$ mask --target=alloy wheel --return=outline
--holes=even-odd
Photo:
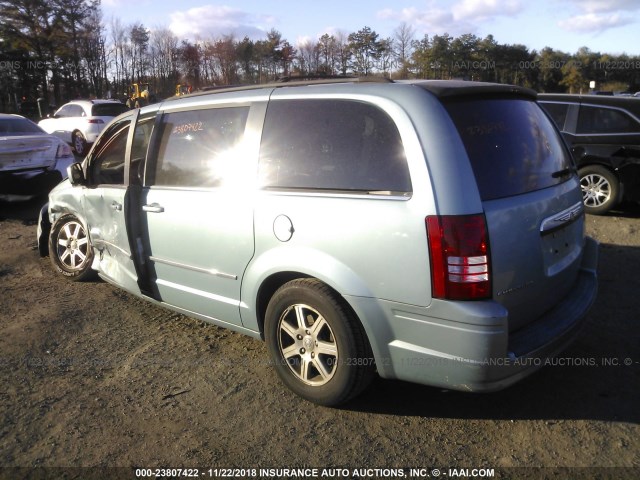
[[[603,176],[595,173],[591,173],[581,177],[581,188],[583,196],[584,205],[588,207],[600,207],[610,200],[611,196],[611,186],[608,180]]]
[[[63,226],[58,233],[56,241],[57,250],[57,254],[60,261],[69,271],[81,270],[87,261],[88,255],[89,244],[86,232],[83,226],[78,221],[70,221]]]
[[[298,379],[309,385],[320,386],[329,382],[336,372],[339,358],[337,343],[332,330],[328,323],[318,311],[308,305],[298,304],[291,306],[285,310],[280,318],[278,326],[278,342],[282,355],[290,369]]]

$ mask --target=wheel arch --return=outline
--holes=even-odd
[[[264,328],[266,311],[270,300],[278,289],[284,285],[294,280],[306,278],[316,280],[327,286],[330,290],[350,311],[357,320],[368,338],[367,330],[360,317],[348,300],[328,282],[320,278],[302,272],[294,271],[284,271],[275,273],[264,279],[258,290],[255,305],[255,310],[257,323],[261,338],[264,340]]]
[[[71,132],[71,137],[73,142],[73,139],[78,132],[86,140],[85,136],[81,130],[77,128]]]
[[[585,168],[596,165],[603,167],[609,170],[614,174],[617,175],[617,169],[612,163],[609,159],[603,157],[597,156],[593,156],[589,155],[581,158],[577,163],[577,167],[579,170]]]
[[[381,305],[372,298],[356,296],[344,296],[329,282],[315,276],[299,271],[282,271],[270,275],[264,279],[257,290],[255,310],[257,325],[261,340],[265,341],[265,323],[267,307],[271,298],[280,287],[293,280],[304,278],[317,280],[327,286],[336,296],[340,298],[345,308],[349,309],[353,317],[358,323],[363,333],[364,338],[375,359],[378,373],[385,378],[396,378],[392,367],[388,361],[390,354],[388,347],[388,341],[393,335],[387,322],[385,312]],[[243,323],[246,318],[243,314]]]
[[[270,299],[278,288],[292,280],[300,278],[314,278],[328,286],[336,295],[342,298],[344,302],[353,312],[355,316],[363,327],[365,326],[346,296],[374,297],[372,293],[366,286],[365,282],[351,269],[338,260],[320,251],[308,249],[293,249],[281,247],[266,252],[253,261],[247,269],[243,278],[242,297],[252,303],[242,315],[244,327],[259,331],[262,338],[264,338],[264,320],[266,309]]]
[[[275,273],[264,279],[257,291],[257,295],[255,303],[255,310],[257,323],[261,338],[264,340],[264,325],[266,310],[270,300],[278,289],[285,284],[293,280],[303,278],[313,278],[300,272],[288,271],[281,272]]]
[[[47,257],[49,254],[49,237],[52,225],[49,218],[49,204],[48,202],[40,208],[37,229],[37,240],[38,250],[40,257]]]

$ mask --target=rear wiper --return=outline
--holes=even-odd
[[[577,172],[576,168],[572,166],[555,172],[550,175],[554,178],[558,178],[573,174]]]

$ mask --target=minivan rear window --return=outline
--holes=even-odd
[[[567,175],[562,174],[572,167],[572,160],[559,134],[549,119],[534,101],[510,98],[482,99],[467,99],[461,100],[452,100],[445,105],[462,139],[471,163],[482,199],[487,200],[508,197],[542,189],[559,184],[567,180]]]

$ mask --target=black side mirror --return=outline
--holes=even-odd
[[[74,186],[81,185],[85,183],[85,178],[81,163],[76,162],[68,166],[67,170],[67,174],[71,184]]]

